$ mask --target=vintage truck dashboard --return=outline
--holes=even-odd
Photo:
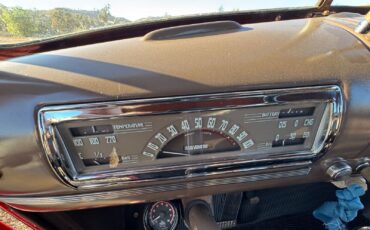
[[[18,209],[33,211],[55,211],[138,203],[229,192],[335,180],[356,173],[369,166],[370,120],[370,69],[369,36],[354,33],[354,28],[363,16],[356,14],[338,14],[327,17],[243,25],[228,21],[185,26],[158,30],[144,36],[60,50],[7,60],[0,63],[1,89],[0,118],[0,200]]]

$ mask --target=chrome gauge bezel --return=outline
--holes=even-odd
[[[177,209],[179,208],[177,204],[172,201],[157,201],[157,202],[147,205],[144,211],[143,217],[143,221],[145,230],[152,230],[152,224],[150,219],[151,211],[154,207],[156,204],[163,203],[167,203],[173,209],[174,213],[174,219],[170,229],[168,230],[172,230],[176,229],[177,226],[180,218],[180,211]]]
[[[67,105],[48,106],[41,108],[38,112],[38,129],[42,145],[47,159],[57,176],[67,185],[80,189],[89,189],[99,187],[123,185],[144,182],[157,182],[200,177],[203,181],[217,174],[226,176],[238,173],[260,171],[266,169],[288,168],[300,164],[299,159],[306,162],[311,160],[328,149],[339,131],[342,118],[344,104],[340,87],[335,85],[321,86],[265,90],[183,96],[104,102]],[[324,138],[316,138],[311,151],[303,151],[275,154],[264,159],[250,159],[239,157],[229,159],[215,160],[194,164],[178,165],[174,166],[162,165],[134,170],[101,171],[83,174],[78,174],[75,168],[56,126],[62,122],[101,119],[111,119],[119,117],[191,112],[196,111],[208,111],[220,109],[229,109],[293,104],[304,102],[327,102],[327,131]],[[200,168],[209,168],[223,165],[236,165],[241,167],[232,171],[209,173],[191,173]],[[165,177],[167,173],[174,170],[183,170],[185,175],[174,177]],[[276,160],[276,164],[263,166],[263,162],[271,162]],[[259,166],[247,167],[251,163],[259,163]],[[223,101],[228,102],[220,106],[216,101]],[[144,176],[148,174],[152,175],[150,179]],[[284,160],[291,160],[290,164]],[[199,107],[193,107],[195,103]]]

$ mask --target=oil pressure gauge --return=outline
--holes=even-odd
[[[172,202],[164,201],[160,201],[148,206],[145,212],[144,217],[144,225],[147,230],[174,230],[177,226],[179,217],[178,216],[178,212],[177,208]]]

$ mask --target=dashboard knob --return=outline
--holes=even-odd
[[[361,173],[361,174],[369,183],[370,179],[370,168],[369,166],[364,168],[363,168],[360,173]]]
[[[365,162],[361,162],[356,166],[355,171],[358,173],[363,173],[361,172],[367,168],[369,168],[370,164],[370,162],[368,161],[363,161]]]
[[[348,163],[340,161],[341,162],[336,162],[331,165],[331,166],[327,168],[326,173],[332,178],[330,179],[336,180],[336,181],[345,179],[345,178],[350,176],[352,173],[352,168]]]
[[[370,28],[370,10],[365,17],[365,20],[361,21],[357,27],[355,28],[355,32],[362,34],[365,34],[369,32]]]

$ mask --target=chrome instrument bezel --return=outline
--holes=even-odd
[[[67,105],[48,106],[41,108],[38,112],[38,129],[42,145],[47,159],[57,176],[67,185],[80,189],[88,189],[106,186],[113,186],[144,182],[157,182],[193,178],[206,179],[215,173],[190,174],[186,173],[189,169],[204,168],[233,164],[239,166],[239,169],[219,173],[226,176],[236,173],[251,172],[262,172],[267,169],[274,168],[274,165],[251,167],[247,164],[274,161],[278,164],[287,160],[303,160],[312,159],[327,150],[339,132],[344,106],[341,90],[339,86],[331,85],[327,86],[320,86],[265,90],[182,96],[118,101],[90,103]],[[81,175],[76,172],[66,149],[54,125],[64,122],[80,120],[107,119],[124,116],[133,116],[204,111],[224,109],[280,105],[299,102],[327,102],[329,110],[328,129],[324,140],[315,139],[314,145],[310,151],[301,151],[277,154],[263,159],[245,159],[238,157],[232,159],[212,161],[202,163],[173,166],[163,166],[141,170],[124,170],[109,172],[97,172]],[[172,170],[184,170],[184,176],[163,178],[163,175]],[[238,101],[238,103],[220,107],[214,106],[212,102],[219,101]],[[200,108],[191,108],[194,103],[211,104]],[[150,174],[155,175],[150,179],[145,179],[144,174]],[[180,109],[181,105],[186,109]],[[69,169],[65,169],[68,163]]]

